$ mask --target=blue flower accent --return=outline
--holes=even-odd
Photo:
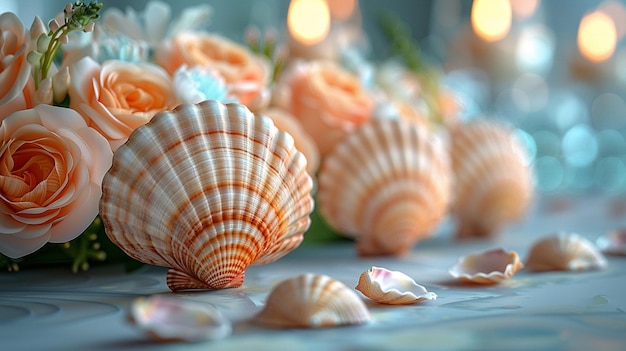
[[[216,100],[225,103],[234,102],[238,102],[238,99],[230,95],[225,82],[221,76],[216,72],[208,68],[196,66],[190,69],[184,64],[176,72],[174,76],[174,82],[178,96],[183,102],[192,103],[197,103],[206,100]]]
[[[132,40],[125,36],[121,35],[117,35],[106,38],[100,45],[99,58],[101,63],[107,60],[118,60],[135,63],[136,62],[145,62],[150,60],[151,52],[149,45],[145,42]]]

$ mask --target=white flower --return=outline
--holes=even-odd
[[[128,8],[125,13],[115,7],[104,12],[102,21],[109,33],[125,35],[132,40],[146,42],[152,45],[158,44],[166,38],[172,37],[182,32],[196,30],[208,24],[213,9],[208,5],[202,4],[185,8],[181,14],[175,19],[171,21],[171,8],[169,4],[161,1],[151,1],[147,5],[143,12],[137,12],[131,8]]]

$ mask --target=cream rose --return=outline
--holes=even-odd
[[[370,120],[375,106],[374,98],[361,84],[359,78],[332,62],[302,62],[295,65],[286,75],[286,81],[282,84],[287,84],[290,91],[290,111],[301,123],[304,128],[315,141],[322,156],[329,152],[345,135],[359,125]]]
[[[16,112],[6,118],[0,126],[0,253],[13,258],[21,257],[36,251],[48,242],[61,243],[74,239],[86,229],[97,215],[102,180],[112,161],[112,153],[106,139],[93,129],[89,128],[81,116],[71,109],[46,105],[39,105],[31,109]]]
[[[158,112],[174,108],[178,103],[171,78],[161,67],[150,63],[134,63],[119,61],[106,61],[101,65],[87,56],[70,66],[71,80],[69,89],[70,107],[76,110],[87,120],[89,125],[103,134],[109,141],[114,151],[125,142],[132,131],[138,127],[146,123]]]
[[[186,32],[178,35],[157,48],[155,54],[155,61],[166,69],[172,75],[181,65],[185,64],[189,67],[198,66],[211,68],[219,73],[225,81],[230,95],[234,96],[243,104],[253,110],[258,110],[265,105],[268,99],[268,87],[271,77],[270,67],[267,61],[251,52],[247,48],[220,36],[196,32],[192,33]]]
[[[34,99],[34,84],[31,79],[32,66],[27,60],[27,56],[29,49],[30,37],[29,33],[15,14],[9,12],[0,14],[0,122],[13,112],[32,107]]]

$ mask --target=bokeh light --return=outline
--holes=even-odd
[[[593,62],[600,62],[605,61],[612,56],[616,46],[617,38],[617,31],[613,19],[602,11],[596,11],[584,16],[580,23],[577,40],[579,50],[586,58]]]
[[[598,143],[594,131],[587,124],[578,124],[572,128],[563,136],[562,143],[562,152],[567,164],[576,167],[586,167],[592,164],[598,153]]]
[[[324,40],[328,35],[330,28],[330,13],[328,5],[325,0],[292,0],[289,6],[287,21],[289,31],[293,37],[299,42],[306,45],[314,45]]]
[[[472,5],[471,14],[471,19],[472,27],[479,37],[489,42],[494,42],[503,39],[508,33],[511,27],[512,17],[511,3],[507,0],[475,0]]]

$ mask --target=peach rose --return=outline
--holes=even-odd
[[[252,110],[259,110],[269,98],[268,91],[271,75],[269,63],[261,57],[253,53],[246,48],[221,36],[196,32],[192,33],[186,32],[178,35],[157,48],[155,54],[155,61],[162,66],[172,75],[181,65],[185,64],[189,67],[198,66],[208,67],[214,69],[224,78],[230,95],[236,96],[240,102]]]
[[[298,63],[286,73],[286,82],[291,90],[290,107],[291,113],[299,120],[304,128],[315,141],[322,157],[327,153],[349,132],[359,125],[370,120],[375,106],[374,98],[369,92],[365,90],[356,76],[332,62],[313,62]]]
[[[34,84],[31,78],[32,67],[27,60],[27,56],[30,45],[30,35],[16,15],[12,13],[9,12],[0,14],[0,122],[13,112],[32,107],[34,102]]]
[[[314,176],[318,170],[320,159],[318,148],[313,140],[303,128],[298,120],[293,117],[289,112],[278,107],[273,107],[261,113],[271,118],[277,128],[290,134],[294,139],[296,148],[304,155],[307,160],[307,171]]]
[[[18,258],[36,251],[48,242],[61,243],[74,239],[86,229],[97,215],[102,180],[112,161],[112,153],[106,139],[95,130],[89,127],[78,113],[70,109],[41,104],[31,109],[16,112],[6,118],[0,126],[0,253],[13,258]]]
[[[71,80],[69,88],[70,106],[81,114],[87,121],[89,125],[103,134],[109,141],[114,151],[125,142],[132,131],[138,127],[146,123],[158,112],[174,108],[178,103],[171,78],[160,66],[145,62],[135,63],[114,60],[106,61],[101,65],[88,56],[69,66]]]

